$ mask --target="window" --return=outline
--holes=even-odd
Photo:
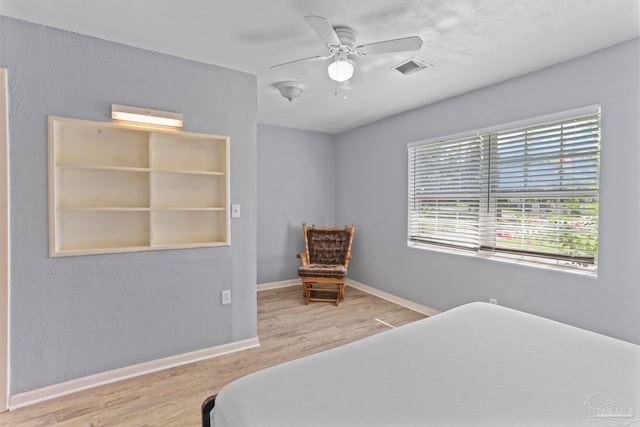
[[[410,244],[445,247],[470,251],[486,256],[595,272],[597,264],[600,127],[599,107],[589,107],[587,112],[583,110],[568,112],[561,118],[547,118],[533,122],[507,125],[456,138],[409,144],[408,237]]]

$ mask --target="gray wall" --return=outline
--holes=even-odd
[[[395,295],[441,310],[475,300],[487,301],[491,297],[497,298],[501,304],[535,313],[640,344],[640,281],[638,277],[640,228],[638,218],[640,199],[639,59],[640,42],[636,39],[598,52],[527,75],[378,122],[337,136],[336,155],[336,222],[356,222],[358,230],[349,277]],[[407,213],[407,143],[570,109],[593,104],[602,104],[601,186],[599,242],[599,270],[597,278],[458,255],[408,248],[406,241]]]
[[[10,105],[11,255],[11,395],[111,369],[240,340],[256,337],[256,77],[251,75],[142,50],[58,30],[0,17],[0,66],[8,68]],[[55,258],[48,258],[47,193],[47,115],[59,115],[108,122],[112,103],[183,112],[186,130],[231,135],[231,202],[242,204],[242,218],[232,220],[231,247],[224,247]],[[220,306],[220,290],[232,289],[233,304]]]
[[[325,226],[332,226],[335,222],[335,136],[320,133],[258,124],[258,252],[257,259],[258,283],[266,283],[293,279],[297,277],[296,271],[301,262],[295,256],[304,250],[303,223]]]

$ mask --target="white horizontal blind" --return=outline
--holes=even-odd
[[[541,124],[522,123],[486,130],[483,134],[444,141],[409,144],[408,217],[408,240],[413,243],[461,248],[510,259],[594,271],[597,264],[598,241],[600,129],[600,108],[589,107],[562,119],[554,117]]]
[[[426,243],[456,247],[477,249],[479,245],[479,212],[482,187],[481,175],[482,138],[477,136],[457,140],[410,146],[408,156],[409,171],[408,194],[408,236],[410,242]]]
[[[563,260],[577,267],[594,265],[597,259],[600,119],[599,113],[585,116],[513,130],[492,133],[484,179],[487,196],[487,220],[494,223],[484,228],[482,239],[483,248],[516,254],[528,254],[544,258]]]

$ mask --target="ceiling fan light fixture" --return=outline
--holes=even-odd
[[[348,60],[342,59],[338,59],[330,64],[328,68],[328,73],[330,78],[335,81],[339,82],[343,82],[349,80],[353,75],[354,71],[354,67]]]

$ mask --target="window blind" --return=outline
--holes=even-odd
[[[408,148],[409,173],[408,180],[408,240],[414,243],[465,249],[534,262],[594,270],[597,263],[599,191],[600,111],[539,124],[532,124],[514,129],[493,130],[485,134],[420,144],[410,144]]]
[[[595,264],[597,253],[600,119],[596,114],[514,130],[491,133],[484,173],[485,192],[488,198],[486,221],[494,223],[486,227],[482,239],[482,246],[492,250],[536,255],[569,260],[578,263]]]
[[[466,248],[479,248],[479,212],[482,187],[481,176],[482,139],[478,137],[470,137],[451,141],[446,141],[430,144],[409,147],[409,237],[411,241]]]

